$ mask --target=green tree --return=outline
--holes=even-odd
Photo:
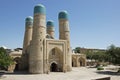
[[[115,45],[110,45],[107,50],[106,52],[109,56],[109,62],[111,62],[115,64],[120,64],[120,47],[116,47]]]
[[[74,49],[75,53],[80,53],[80,47],[77,47]]]
[[[7,54],[6,55],[6,50],[5,49],[1,47],[0,50],[0,69],[5,69],[6,70],[8,66],[9,66],[14,63],[12,58]]]
[[[85,52],[87,59],[88,59],[92,60],[93,58],[93,52],[87,51]]]
[[[106,61],[107,56],[105,51],[86,51],[86,54],[85,52],[87,59],[93,60],[94,59],[96,61],[102,62]]]

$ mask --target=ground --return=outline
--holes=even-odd
[[[111,80],[120,80],[120,74],[117,74],[111,73],[108,71],[97,71],[96,68],[91,68],[81,67],[77,68],[73,67],[72,69],[74,69],[70,72],[65,73],[61,72],[52,72],[48,74],[13,74],[7,73],[9,74],[4,74],[0,79],[1,80],[88,80],[104,77],[111,77]]]

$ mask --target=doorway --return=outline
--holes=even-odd
[[[18,62],[15,66],[15,67],[14,71],[18,71],[19,70],[18,66]]]
[[[80,66],[83,66],[83,64],[81,60],[80,62]]]
[[[57,72],[58,71],[58,67],[56,63],[52,63],[50,69],[51,72]]]

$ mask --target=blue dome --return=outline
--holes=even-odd
[[[62,19],[68,19],[68,15],[67,11],[62,11],[59,13],[59,17],[57,18]]]
[[[39,4],[35,6],[34,9],[34,15],[35,13],[46,14],[46,11],[44,5],[40,4]]]
[[[25,20],[27,22],[33,22],[33,17],[32,16],[28,16]]]
[[[32,16],[28,16],[25,20],[26,23],[25,24],[26,27],[30,25],[34,25],[33,24],[33,17]],[[33,26],[31,26],[31,27],[32,27]]]
[[[50,26],[54,26],[54,22],[51,20],[47,22],[47,27]]]

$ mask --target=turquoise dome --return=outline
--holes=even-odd
[[[47,21],[47,27],[50,26],[54,26],[54,22],[51,20],[49,21]]]
[[[67,11],[62,11],[60,12],[59,13],[59,14],[58,18],[61,19],[68,19],[68,15]]]
[[[25,24],[27,28],[29,26],[30,27],[29,25],[33,25],[33,17],[32,16],[28,16],[25,20],[26,23]],[[31,27],[33,27],[31,26]]]
[[[45,5],[39,4],[35,6],[34,9],[34,14],[38,13],[42,14],[46,14],[46,10],[44,6]]]
[[[52,20],[48,20],[50,21],[47,21],[47,31],[54,31],[54,22]]]
[[[28,22],[33,22],[33,17],[32,16],[28,16],[25,21]]]

